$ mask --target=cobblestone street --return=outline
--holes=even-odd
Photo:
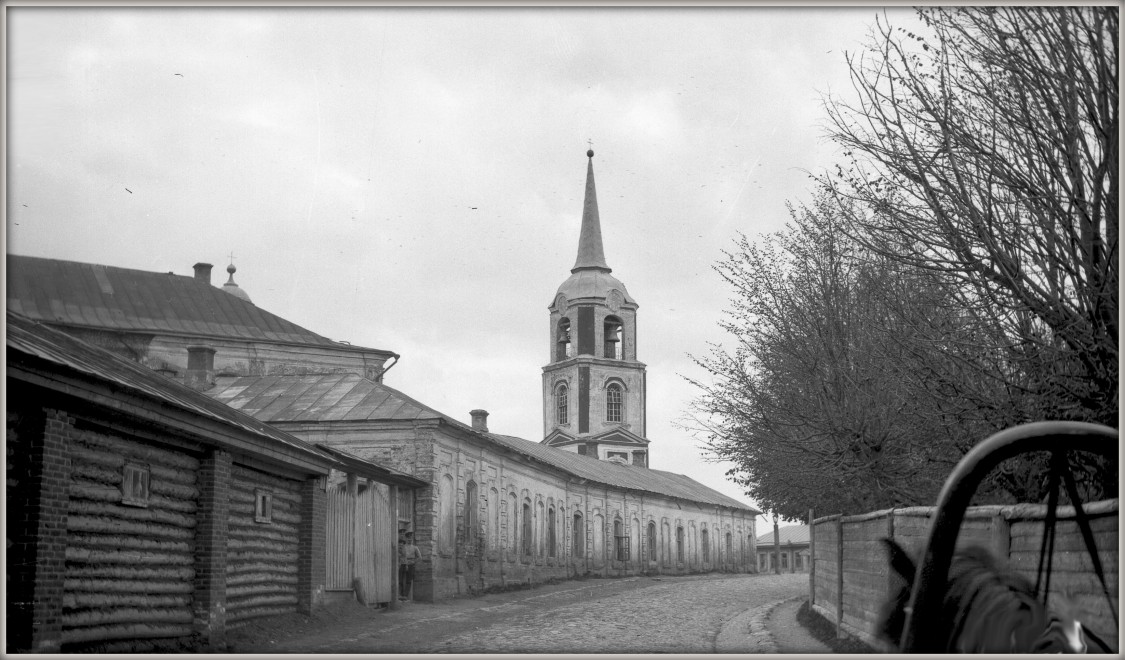
[[[305,633],[252,644],[234,642],[234,652],[307,653],[646,653],[650,652],[713,653],[722,626],[753,610],[758,610],[808,592],[808,574],[762,575],[715,575],[699,576],[584,580],[544,586],[536,589],[460,599],[436,605],[412,604],[395,611],[371,612],[368,617],[340,622]],[[722,652],[755,651],[749,630],[742,626],[735,630],[723,630]],[[737,644],[744,633],[745,646]]]

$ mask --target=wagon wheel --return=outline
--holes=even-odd
[[[1118,453],[1118,431],[1104,426],[1077,422],[1037,422],[1007,429],[991,436],[967,453],[948,477],[940,494],[923,556],[918,565],[900,646],[902,652],[940,652],[942,641],[936,626],[926,624],[938,618],[961,523],[972,497],[989,472],[1006,460],[1022,454],[1046,451],[1050,452],[1048,503],[1036,590],[1045,601],[1049,585],[1060,480],[1075,509],[1075,518],[1114,619],[1118,617],[1110,596],[1088,518],[1083,509],[1069,464],[1068,453],[1075,451],[1091,452],[1116,461]]]

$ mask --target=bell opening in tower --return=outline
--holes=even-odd
[[[558,323],[555,361],[561,361],[567,359],[573,356],[573,349],[571,340],[570,323],[569,319],[564,317]]]
[[[614,316],[609,316],[605,318],[603,330],[604,338],[604,357],[610,359],[621,359],[620,349],[621,343],[621,334],[623,325],[620,319]]]

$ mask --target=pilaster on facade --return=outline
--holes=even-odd
[[[198,483],[199,494],[195,538],[195,592],[193,598],[193,627],[202,644],[208,647],[218,647],[225,641],[226,623],[226,575],[231,485],[232,457],[229,451],[213,449],[200,461]]]
[[[22,515],[7,522],[10,545],[7,554],[8,581],[7,650],[13,652],[58,653],[63,645],[62,601],[64,587],[70,471],[69,442],[75,420],[59,410],[31,408],[20,411],[27,416],[18,432],[24,436],[17,441],[22,455],[10,456],[10,469],[15,468],[15,476],[23,481],[14,493],[9,490],[9,512],[20,511]]]
[[[325,591],[326,559],[326,520],[327,504],[326,477],[313,477],[305,480],[301,486],[301,493],[298,553],[298,611],[305,614],[311,614],[313,609],[322,603]]]

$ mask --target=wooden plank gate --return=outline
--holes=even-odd
[[[355,591],[356,598],[365,604],[383,603],[392,601],[392,572],[396,567],[390,548],[395,547],[391,540],[397,537],[393,513],[390,509],[389,496],[385,486],[372,485],[353,495],[342,485],[327,492],[326,589],[330,591]]]

